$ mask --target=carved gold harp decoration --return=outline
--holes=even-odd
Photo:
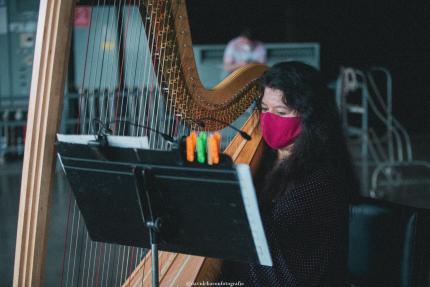
[[[214,88],[206,90],[199,79],[194,58],[185,0],[94,0],[89,2],[93,5],[88,40],[94,42],[92,48],[85,51],[82,86],[78,87],[80,107],[78,108],[77,129],[80,133],[93,133],[91,126],[94,119],[115,124],[113,130],[116,135],[149,136],[151,149],[163,149],[168,147],[159,136],[137,127],[126,126],[125,120],[138,122],[174,136],[193,129],[203,129],[195,124],[203,118],[205,130],[220,130],[226,126],[221,122],[232,123],[247,109],[259,94],[255,81],[266,69],[264,65],[250,64],[234,72]],[[43,286],[43,279],[48,220],[55,172],[55,136],[59,128],[69,57],[75,0],[41,0],[40,5],[29,107],[19,213],[14,272],[14,286]],[[134,247],[114,247],[87,240],[91,245],[93,256],[88,262],[81,258],[80,266],[61,278],[58,286],[150,286],[150,257],[143,251]],[[184,286],[188,282],[215,279],[221,262],[216,259],[160,252],[160,286]],[[236,162],[249,163],[253,169],[257,165],[261,149],[261,137],[257,128],[257,120],[254,113],[246,122],[242,129],[252,135],[252,140],[247,142],[236,135],[224,151]],[[112,22],[124,32],[109,40],[109,24],[91,27],[97,18]],[[70,258],[80,255],[75,251],[68,250],[63,268],[71,268]],[[115,248],[123,259],[107,259],[108,248]],[[96,86],[109,76],[114,78],[114,84],[104,88]],[[127,55],[132,39],[136,35],[134,42],[140,44],[133,55]],[[135,17],[140,16],[140,26],[129,27],[130,17]],[[92,262],[107,262],[107,267],[96,268]],[[93,276],[90,280],[77,272],[83,272]],[[109,7],[98,12],[94,12],[96,8]],[[97,72],[93,70],[104,66],[104,70]],[[130,77],[133,73],[133,84],[130,88]],[[117,263],[116,274],[111,268]],[[94,54],[96,49],[101,49],[101,54]],[[100,43],[90,37],[102,39]],[[132,35],[132,30],[140,31]],[[80,230],[84,224],[82,218]]]

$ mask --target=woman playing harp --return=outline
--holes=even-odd
[[[260,206],[273,262],[273,267],[232,264],[224,266],[223,280],[231,282],[242,281],[247,286],[345,286],[348,230],[348,200],[357,187],[349,154],[343,137],[334,99],[330,97],[318,71],[307,65],[297,62],[285,62],[274,65],[262,76],[261,83],[264,91],[259,103],[261,128],[266,147],[264,160],[258,176]]]

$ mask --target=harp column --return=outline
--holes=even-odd
[[[40,3],[32,78],[28,114],[26,141],[21,186],[15,258],[13,286],[41,286],[43,274],[49,205],[53,180],[55,173],[55,152],[54,147],[55,137],[61,117],[65,80],[69,58],[74,0],[41,0]]]

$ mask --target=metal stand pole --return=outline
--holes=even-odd
[[[159,272],[158,265],[159,267],[158,260],[158,244],[154,243],[151,244],[152,258],[152,286],[154,287],[158,287],[159,285]]]
[[[134,172],[136,179],[136,187],[137,195],[140,201],[142,195],[146,200],[145,210],[142,205],[140,206],[141,210],[142,220],[148,229],[150,237],[151,250],[152,254],[152,287],[159,287],[159,275],[158,252],[158,233],[160,232],[162,223],[161,218],[156,217],[152,211],[151,201],[150,190],[153,190],[153,176],[150,170],[143,170],[139,168],[135,168]],[[145,218],[149,218],[151,220],[145,220]]]
[[[158,253],[158,238],[157,234],[159,231],[161,227],[161,221],[158,217],[156,220],[152,221],[147,221],[146,224],[147,228],[149,229],[151,246],[152,258],[152,287],[159,287],[159,274]]]

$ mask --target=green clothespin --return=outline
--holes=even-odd
[[[205,132],[200,132],[197,139],[197,145],[196,149],[197,151],[197,161],[200,163],[205,163],[206,153],[206,146],[207,136]]]

